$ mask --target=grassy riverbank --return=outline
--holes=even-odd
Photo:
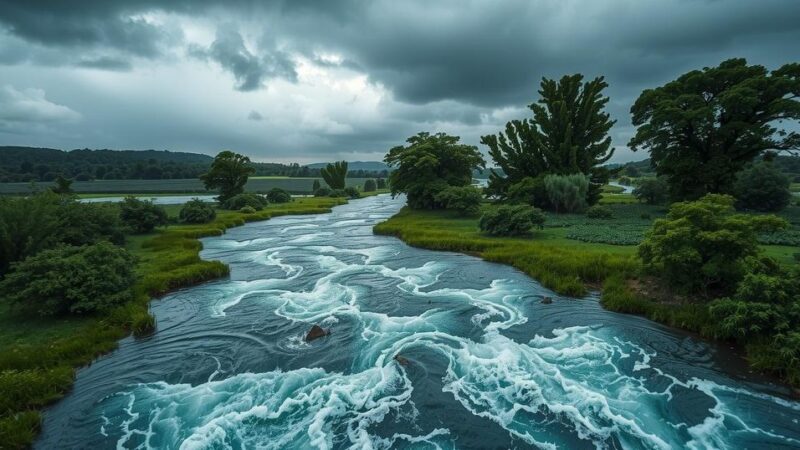
[[[641,315],[664,324],[696,332],[711,338],[711,319],[705,304],[682,300],[667,295],[652,299],[640,293],[646,290],[631,288],[644,280],[639,280],[641,267],[636,254],[637,245],[613,245],[614,242],[634,241],[653,219],[663,214],[663,208],[629,204],[612,205],[615,215],[615,219],[592,221],[581,215],[549,215],[549,225],[526,238],[503,238],[484,235],[478,231],[478,217],[463,218],[450,211],[422,211],[405,208],[388,220],[375,226],[374,233],[396,236],[410,245],[429,249],[460,252],[478,256],[486,260],[510,265],[524,272],[549,288],[563,295],[574,296],[584,295],[588,289],[601,289],[602,295],[601,304],[610,310]],[[745,348],[749,360],[755,368],[769,372],[783,365],[774,360],[780,356],[764,343],[754,342]],[[797,246],[764,246],[766,254],[777,256],[785,265],[794,263],[788,253],[800,251]],[[779,372],[778,375],[795,385],[800,384],[800,374]],[[793,207],[784,214],[795,215],[797,207]]]
[[[151,332],[156,323],[148,311],[150,299],[176,289],[227,275],[229,267],[218,261],[203,261],[199,255],[202,245],[198,238],[223,234],[226,229],[252,221],[264,220],[281,215],[327,213],[334,206],[347,203],[343,198],[299,198],[290,203],[270,205],[262,211],[251,214],[229,211],[219,211],[215,222],[201,225],[174,225],[150,234],[127,237],[127,248],[138,257],[136,293],[135,300],[102,316],[43,319],[26,317],[15,314],[0,302],[0,449],[27,447],[38,434],[41,419],[39,410],[62,396],[72,386],[75,368],[88,364],[95,358],[116,348],[118,340],[130,334],[141,335]],[[171,217],[177,216],[180,205],[166,207]]]

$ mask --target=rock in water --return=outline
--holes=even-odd
[[[326,330],[316,324],[311,327],[305,338],[306,341],[309,342],[327,335],[330,334],[329,330]]]
[[[542,304],[552,304],[552,298],[548,296],[544,296],[541,301]]]
[[[398,354],[399,355],[395,355],[393,359],[403,366],[407,366],[411,363],[407,359],[403,357]]]

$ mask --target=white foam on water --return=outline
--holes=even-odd
[[[285,227],[279,232],[282,234],[284,234],[288,232],[297,230],[310,229],[317,228],[320,226],[317,224],[303,224],[299,225],[296,225]]]

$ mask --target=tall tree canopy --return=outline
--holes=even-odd
[[[489,154],[498,166],[504,171],[505,178],[493,172],[490,176],[490,185],[495,192],[504,192],[511,185],[527,177],[534,178],[548,174],[566,175],[580,173],[590,176],[593,185],[589,193],[589,202],[594,203],[599,197],[600,185],[607,181],[608,173],[601,165],[613,155],[613,149],[608,132],[615,122],[604,109],[609,99],[601,94],[608,85],[601,76],[585,83],[581,73],[562,77],[559,81],[543,78],[539,92],[540,99],[529,106],[533,113],[533,118],[511,121],[507,123],[505,133],[483,136],[481,142],[489,147]]]
[[[442,133],[432,134],[423,132],[406,139],[409,145],[393,147],[387,154],[384,160],[388,165],[397,168],[389,174],[391,194],[406,193],[410,207],[420,209],[444,208],[435,198],[438,193],[450,186],[466,186],[471,184],[473,169],[482,168],[486,165],[477,147],[459,143],[460,137],[452,136]]]
[[[219,189],[219,194],[218,201],[223,202],[234,196],[243,192],[249,176],[256,171],[250,165],[250,158],[230,151],[222,151],[215,158],[208,172],[199,177],[207,189]]]
[[[323,179],[330,188],[336,190],[341,190],[345,188],[348,169],[348,164],[345,160],[333,163],[329,163],[325,168],[320,169],[320,173]]]
[[[633,150],[645,149],[650,151],[651,163],[659,175],[666,176],[670,186],[670,195],[676,200],[699,198],[706,193],[730,193],[736,174],[761,153],[767,150],[797,150],[800,146],[800,134],[776,127],[785,120],[796,121],[800,116],[800,63],[787,64],[771,72],[759,65],[747,65],[746,59],[730,59],[713,68],[691,71],[661,87],[645,90],[632,107],[633,124],[639,128],[629,144]]]

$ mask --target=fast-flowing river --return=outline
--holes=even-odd
[[[204,240],[203,258],[223,260],[231,265],[231,278],[179,291],[152,303],[159,331],[146,339],[124,339],[117,350],[79,372],[73,391],[46,413],[39,449],[155,448],[209,449],[405,448],[635,448],[660,449],[692,448],[771,449],[800,447],[800,404],[789,399],[784,389],[748,376],[740,361],[719,348],[641,318],[604,311],[594,297],[576,299],[557,296],[515,269],[464,255],[411,248],[395,238],[372,235],[372,226],[396,213],[403,201],[385,195],[354,201],[325,215],[282,217],[229,230],[226,235]],[[332,334],[306,344],[302,338],[314,323],[330,328]],[[553,304],[541,304],[542,296],[553,296]]]

